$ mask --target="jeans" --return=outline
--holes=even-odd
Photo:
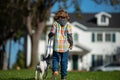
[[[57,52],[53,51],[52,62],[52,68],[53,72],[56,71],[58,71],[59,65],[59,61],[61,65],[61,76],[66,76],[67,75],[68,61],[68,55],[69,51],[64,52],[60,53],[62,52]]]

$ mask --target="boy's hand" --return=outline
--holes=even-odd
[[[70,48],[71,51],[73,47],[73,46],[68,47]]]

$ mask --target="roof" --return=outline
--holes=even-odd
[[[95,17],[102,16],[100,15],[105,15],[107,17],[111,17],[111,15],[105,12],[101,12],[97,14],[96,13]]]
[[[69,15],[71,20],[69,21],[72,22],[77,22],[87,27],[88,28],[94,29],[98,29],[102,28],[114,30],[112,29],[120,29],[120,13],[109,13],[111,16],[112,17],[108,19],[110,19],[109,26],[98,26],[97,23],[97,18],[94,16],[99,13],[87,13],[81,14],[81,17],[78,17],[74,14],[70,13]]]

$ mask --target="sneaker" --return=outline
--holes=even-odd
[[[66,76],[62,76],[61,79],[62,80],[66,80]]]

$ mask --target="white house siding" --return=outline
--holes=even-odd
[[[118,32],[116,32],[116,42],[117,40],[116,45],[119,46],[120,46],[120,31]]]
[[[41,59],[41,55],[44,55],[46,52],[46,41],[41,40],[39,41],[38,54],[38,59],[40,60]]]

